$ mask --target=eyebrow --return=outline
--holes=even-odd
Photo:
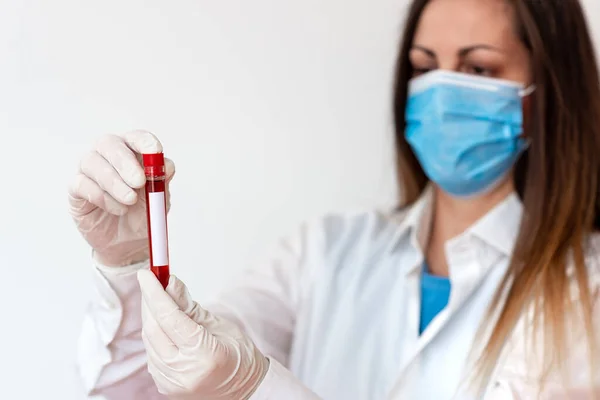
[[[480,49],[494,51],[503,53],[503,50],[493,46],[482,44],[478,44],[459,49],[458,55],[463,58],[473,51],[478,50],[482,50]],[[432,50],[422,46],[418,45],[413,45],[412,48],[413,49],[419,50],[425,53],[432,58],[436,58],[436,53]]]

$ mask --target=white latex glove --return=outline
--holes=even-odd
[[[148,249],[146,218],[146,203],[144,191],[145,177],[140,154],[162,152],[162,146],[158,139],[147,131],[134,131],[121,136],[107,135],[99,140],[94,150],[90,152],[81,160],[80,169],[70,186],[69,193],[70,212],[80,232],[94,250],[94,256],[101,263],[108,266],[123,266],[146,260],[149,256]],[[175,167],[171,160],[165,159],[167,183],[173,178]],[[169,193],[167,189],[167,207],[169,207]]]
[[[137,273],[142,293],[142,313],[143,327],[142,334],[148,357],[148,369],[154,380],[160,393],[167,395],[170,399],[183,400],[247,400],[259,386],[267,372],[269,365],[268,359],[258,350],[254,344],[235,324],[212,315],[193,301],[185,285],[173,275],[165,291],[152,273],[147,270],[142,270]]]

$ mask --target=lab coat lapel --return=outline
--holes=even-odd
[[[429,328],[426,336],[419,336],[420,302],[420,279],[424,258],[424,250],[431,226],[431,217],[433,205],[433,190],[429,185],[407,216],[402,229],[408,229],[410,246],[409,247],[410,256],[405,259],[405,286],[406,312],[403,316],[406,328],[406,332],[403,336],[403,355],[400,363],[399,376],[403,376],[408,368],[426,345],[436,334]],[[440,330],[442,323],[437,316],[432,323],[439,325],[435,332]]]
[[[453,313],[453,310],[448,306],[441,311],[431,322],[425,330],[423,334],[419,335],[420,303],[420,293],[419,289],[420,283],[420,278],[419,274],[411,274],[407,279],[406,289],[409,300],[407,306],[407,327],[409,332],[406,337],[405,354],[402,361],[398,376],[404,379],[407,371],[415,362],[422,351],[443,329],[445,325]]]
[[[397,380],[390,394],[390,399],[402,398],[395,395],[401,391],[402,382],[411,380],[410,375],[418,373],[419,356],[435,337],[440,334],[448,322],[473,294],[490,270],[502,256],[512,251],[521,215],[521,206],[516,194],[512,195],[456,239],[449,242],[447,250],[450,268],[453,293],[447,307],[436,316],[420,337],[418,332],[420,312],[420,283],[421,265],[423,261],[424,238],[428,237],[431,215],[431,193],[426,193],[421,201],[420,207],[414,207],[419,211],[411,214],[410,219],[414,228],[411,235],[412,247],[421,256],[413,258],[414,263],[407,272],[405,288],[407,292],[406,317],[407,331],[404,349]],[[479,251],[489,245],[500,251]],[[496,280],[504,273],[496,270],[500,274]],[[503,224],[497,223],[503,220]]]

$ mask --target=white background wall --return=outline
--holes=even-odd
[[[143,127],[158,134],[168,155],[176,161],[178,171],[173,186],[173,206],[170,218],[172,270],[187,282],[199,301],[213,294],[227,276],[248,263],[280,235],[291,231],[300,221],[330,210],[387,205],[394,199],[390,104],[392,72],[405,0],[219,0],[108,0],[95,2],[75,0],[0,0],[0,169],[4,183],[0,188],[0,271],[0,399],[83,399],[74,368],[75,344],[90,285],[89,249],[78,235],[67,213],[66,188],[81,156],[99,135]],[[600,2],[586,0],[596,36],[600,40]]]

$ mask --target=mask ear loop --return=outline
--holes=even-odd
[[[536,89],[536,85],[534,84],[533,84],[528,87],[519,91],[519,96],[522,97],[526,97],[533,93]]]
[[[522,145],[521,149],[521,153],[525,152],[530,146],[532,142],[532,140],[528,137],[522,136],[518,139],[521,141]]]

